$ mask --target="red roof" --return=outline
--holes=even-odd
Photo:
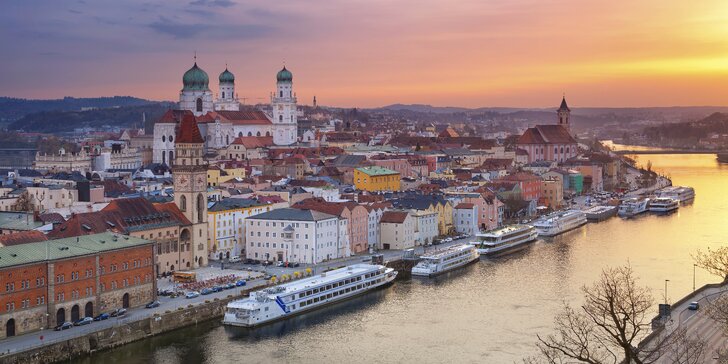
[[[176,139],[176,143],[205,143],[202,137],[196,121],[194,115],[190,114],[185,114],[182,119],[182,121],[178,129]]]
[[[0,235],[0,246],[9,246],[37,242],[47,241],[48,239],[45,234],[39,231],[33,230],[20,232],[3,235]]]
[[[234,140],[232,144],[243,145],[247,149],[263,148],[268,147],[273,145],[273,137],[271,136],[266,137],[262,136],[260,137],[252,136],[248,137],[247,135],[243,137],[238,137]]]
[[[472,203],[460,203],[454,208],[457,209],[472,209],[475,205]]]
[[[408,212],[404,211],[385,211],[382,215],[380,222],[383,223],[403,223],[406,219],[409,214]]]
[[[250,107],[243,107],[238,111],[220,111],[214,112],[225,120],[231,122],[235,125],[248,125],[271,124],[271,122],[268,118],[265,113],[257,109]]]
[[[572,137],[564,126],[560,125],[538,125],[534,127],[527,129],[521,137],[519,137],[517,144],[575,144],[576,140]]]

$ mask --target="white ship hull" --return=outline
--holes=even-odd
[[[450,258],[444,258],[441,262],[426,265],[422,262],[418,263],[414,268],[413,266],[411,273],[413,276],[432,277],[452,271],[465,266],[475,261],[479,260],[480,255],[475,247],[466,244],[466,249],[464,250],[462,255],[457,255]],[[431,258],[423,257],[423,261]]]
[[[398,272],[391,268],[386,268],[385,273],[349,283],[333,286],[332,282],[326,282],[322,285],[318,284],[322,291],[315,293],[304,296],[299,296],[299,292],[290,293],[286,292],[272,299],[256,300],[252,299],[254,293],[251,293],[251,298],[230,302],[223,319],[223,324],[232,326],[245,327],[249,328],[263,325],[315,310],[323,307],[341,302],[351,298],[359,296],[376,289],[392,284]],[[284,295],[296,298],[285,302],[280,298]],[[303,287],[304,291],[312,287],[318,282],[314,281],[310,286]],[[240,311],[237,307],[246,308],[245,312]],[[326,275],[322,274],[320,280]],[[348,269],[342,268],[336,271]]]
[[[618,215],[621,217],[625,217],[627,218],[635,216],[648,211],[649,199],[645,199],[638,201],[631,201],[623,203],[619,206]]]
[[[586,215],[582,212],[578,210],[571,210],[566,212],[558,213],[550,215],[538,222],[534,223],[534,226],[539,236],[552,237],[572,230],[582,226],[587,223]]]
[[[493,256],[502,254],[523,248],[529,243],[533,242],[537,239],[538,235],[537,231],[532,227],[524,235],[520,234],[514,238],[509,238],[507,235],[492,242],[485,241],[481,242],[477,241],[469,243],[475,246],[478,253],[484,256]],[[487,234],[478,234],[480,235],[487,236]]]
[[[668,198],[658,198],[653,200],[649,207],[649,211],[652,212],[662,214],[669,213],[675,211],[679,208],[680,204],[679,200]]]

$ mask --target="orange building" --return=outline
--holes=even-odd
[[[0,339],[43,329],[52,328],[64,322],[75,321],[84,317],[92,317],[118,308],[139,306],[156,299],[156,283],[154,271],[154,243],[147,240],[110,233],[98,234],[4,247],[0,248],[0,279],[4,284],[0,289],[0,320],[4,327],[0,334]]]

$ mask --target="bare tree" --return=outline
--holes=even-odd
[[[696,344],[687,341],[686,336],[672,335],[678,331],[653,336],[647,345],[638,345],[650,332],[651,321],[648,313],[654,306],[654,300],[648,287],[642,287],[637,284],[637,280],[631,267],[628,265],[621,267],[603,269],[598,281],[591,285],[582,287],[585,302],[580,308],[574,308],[567,304],[563,312],[555,317],[556,333],[543,337],[539,335],[537,344],[541,357],[525,359],[526,364],[543,362],[554,364],[579,362],[595,364],[618,363],[627,363],[642,364],[653,363],[671,350],[677,351],[673,356],[682,359],[674,363],[691,364],[701,362],[683,360],[697,356]],[[702,356],[702,346],[700,352]]]
[[[723,279],[728,279],[728,247],[723,246],[716,249],[712,249],[708,248],[707,251],[698,250],[693,257],[697,265],[710,273]]]
[[[18,197],[15,203],[12,207],[12,210],[17,211],[22,211],[29,212],[34,211],[33,197],[29,194],[27,190],[21,193]]]

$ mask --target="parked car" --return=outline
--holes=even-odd
[[[229,263],[237,263],[242,261],[241,257],[239,256],[233,256],[228,259]]]
[[[212,292],[219,292],[223,290],[224,288],[221,286],[216,286],[218,285],[211,287]]]
[[[102,313],[100,314],[94,318],[94,321],[100,321],[105,320],[110,318],[110,315],[107,313]]]
[[[153,301],[149,303],[145,306],[148,309],[155,308],[160,306],[160,302],[158,301]]]
[[[266,280],[270,280],[272,277],[272,275],[268,274],[266,275],[265,275],[264,279]]]
[[[195,291],[190,291],[192,292],[188,292],[185,294],[185,298],[189,299],[198,297],[200,294],[199,292]]]
[[[233,283],[229,283],[225,285],[224,284],[223,289],[225,289],[226,290],[235,288],[237,286]]]
[[[271,262],[266,260],[266,261],[261,262],[261,265],[266,266],[270,265],[273,263]]]
[[[119,308],[119,309],[112,311],[113,312],[109,315],[112,317],[120,317],[125,315],[127,311],[127,310],[123,308]]]
[[[693,302],[692,302],[688,305],[688,309],[691,310],[695,311],[699,309],[699,302],[695,301]]]
[[[175,292],[173,290],[167,289],[160,292],[159,295],[164,296],[171,296],[175,295]]]
[[[298,263],[289,263],[289,267],[298,267],[301,265]]]
[[[278,261],[276,264],[277,267],[283,267],[285,266],[285,262],[281,261]]]
[[[207,288],[203,288],[200,292],[201,295],[208,295],[214,292],[212,289]]]
[[[235,286],[241,287],[239,286],[244,286],[246,285],[246,281],[241,279],[242,280],[238,280],[235,284]]]
[[[74,322],[74,326],[80,326],[89,324],[93,322],[93,318],[89,317],[84,317]]]
[[[65,322],[60,325],[57,326],[53,329],[56,331],[60,331],[72,328],[73,327],[73,323],[69,322]]]

